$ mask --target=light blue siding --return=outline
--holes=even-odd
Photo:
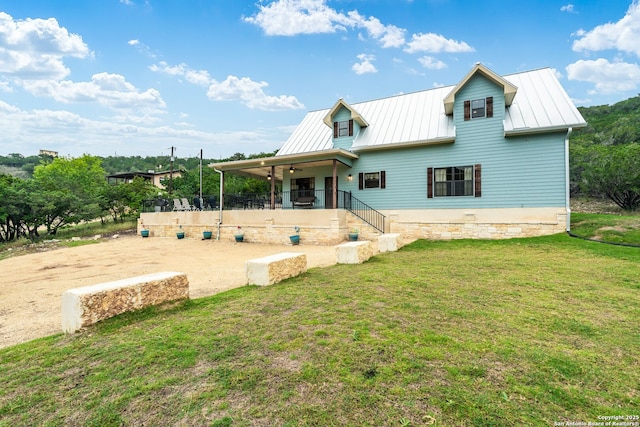
[[[564,146],[565,132],[548,133],[505,138],[503,126],[505,115],[505,110],[503,89],[480,74],[476,74],[457,94],[454,109],[454,119],[456,134],[455,143],[359,152],[360,158],[353,162],[353,168],[338,164],[338,189],[352,192],[354,196],[376,209],[382,210],[395,209],[499,208],[542,207],[563,207],[565,203],[565,171]],[[427,168],[476,165],[480,164],[482,168],[482,195],[478,198],[472,196],[427,198]],[[493,117],[464,120],[464,101],[489,97],[493,96]],[[324,178],[332,175],[332,167],[305,169],[285,178],[282,190],[289,191],[291,178],[315,177],[315,189],[324,189]],[[358,189],[358,173],[386,171],[386,189]],[[354,137],[341,137],[333,140],[335,148],[351,148]],[[334,116],[333,120],[338,121],[351,119],[350,112],[343,107]],[[414,110],[393,112],[393,114],[414,114]],[[426,121],[431,115],[427,108],[424,112]],[[354,122],[354,136],[359,130],[358,124]],[[353,175],[352,182],[347,180],[348,173]],[[385,137],[393,142],[393,134]],[[424,109],[413,106],[420,111]]]
[[[456,133],[455,143],[439,145],[361,153],[352,170],[354,180],[348,185],[341,185],[340,190],[353,191],[354,196],[377,209],[456,208],[545,207],[565,205],[564,132],[508,138],[504,137],[503,123],[505,107],[502,88],[497,86],[478,73],[457,95],[454,110]],[[427,167],[465,166],[482,164],[482,197],[441,197],[427,198]],[[464,121],[464,100],[484,98],[493,95],[494,113],[493,118],[480,118]],[[386,189],[358,189],[358,173],[382,171],[386,171]]]
[[[334,137],[333,142],[334,148],[350,149],[355,138],[360,130],[360,127],[356,121],[354,121],[353,126],[353,136],[347,136],[335,138]],[[338,112],[336,112],[332,118],[334,122],[339,121],[346,121],[351,119],[351,113],[346,107],[341,107]]]

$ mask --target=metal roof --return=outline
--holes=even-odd
[[[361,129],[353,142],[351,150],[358,151],[415,145],[455,142],[455,130],[453,116],[445,114],[445,99],[458,85],[443,87],[353,104],[350,105],[368,122],[369,126]],[[504,130],[506,136],[527,133],[532,133],[584,127],[586,123],[550,68],[536,70],[507,75],[501,77],[518,88],[511,105],[505,108]],[[309,112],[277,154],[279,156],[333,149],[333,130],[323,122],[330,109]]]
[[[534,133],[555,130],[584,127],[587,123],[573,103],[550,68],[542,69],[503,76],[519,88],[512,104],[505,112],[504,128],[506,136],[523,133]]]

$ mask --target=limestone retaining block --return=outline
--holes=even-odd
[[[91,325],[97,322],[123,313],[175,300],[188,299],[189,286],[186,274],[175,272],[160,272],[121,280],[67,290],[62,295],[62,330],[66,333],[72,333],[83,327]]]
[[[337,264],[358,264],[362,263],[370,258],[374,255],[374,246],[371,241],[355,241],[341,244],[336,247]]]
[[[404,245],[402,239],[401,234],[397,233],[392,233],[390,234],[386,234],[378,236],[378,248],[379,252],[395,252]]]
[[[246,261],[246,274],[248,283],[261,286],[265,286],[280,282],[285,279],[296,276],[307,271],[307,254],[285,252],[260,258]]]

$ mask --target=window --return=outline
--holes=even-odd
[[[481,165],[477,164],[473,166],[463,166],[439,168],[427,168],[427,187],[428,198],[438,197],[461,196],[468,196],[481,197]]]
[[[293,200],[295,200],[301,197],[311,197],[315,196],[315,180],[314,176],[309,178],[303,178],[291,179],[291,196]]]
[[[345,136],[349,136],[349,132],[348,130],[349,126],[348,125],[348,121],[342,121],[338,122],[339,133],[338,134],[339,137]]]
[[[476,100],[472,100],[471,103],[471,118],[476,118],[485,117],[485,99],[478,99]]]
[[[353,119],[349,119],[351,120],[339,121],[334,122],[334,138],[349,136],[353,136]]]
[[[364,188],[378,188],[380,180],[379,179],[379,172],[376,172],[372,173],[365,173],[364,176]]]
[[[386,186],[386,175],[385,171],[381,171],[377,172],[359,173],[359,190],[373,188],[380,188],[384,189]]]
[[[464,120],[466,121],[471,119],[480,118],[489,118],[493,117],[493,97],[484,98],[464,101]]]

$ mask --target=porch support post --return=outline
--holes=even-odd
[[[275,208],[275,166],[271,165],[271,179],[270,200],[270,209],[274,210]]]
[[[219,193],[220,201],[220,211],[222,212],[224,205],[224,171],[222,171],[220,175],[220,195]]]
[[[338,183],[337,178],[337,160],[333,158],[333,168],[332,177],[333,181],[332,188],[332,208],[335,209],[337,208],[337,187]]]

